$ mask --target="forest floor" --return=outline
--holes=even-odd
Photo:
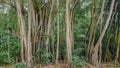
[[[60,63],[56,65],[51,63],[52,64],[44,65],[39,64],[34,66],[32,67],[34,68],[68,68],[68,64],[66,63]],[[120,66],[111,65],[107,64],[104,64],[103,67],[100,68],[120,68]],[[98,68],[90,64],[86,64],[86,66],[84,68]],[[12,65],[6,65],[4,66],[0,66],[0,68],[12,68]],[[77,68],[81,68],[83,67],[75,67]]]

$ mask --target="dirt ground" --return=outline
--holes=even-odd
[[[37,65],[32,68],[68,68],[68,64],[66,63],[61,63],[57,65],[53,64],[49,64],[45,66]],[[120,66],[109,66],[106,64],[107,65],[103,64],[104,65],[100,68],[120,68]],[[88,63],[89,64],[85,64],[87,65],[83,68],[97,68],[99,67],[96,67]],[[81,68],[83,67],[75,67],[77,68]]]
[[[34,68],[68,68],[68,64],[66,63],[61,63],[57,65],[53,64],[43,65],[39,64],[32,67]],[[98,68],[90,64],[88,64],[83,68]],[[104,66],[100,68],[120,68],[119,66],[115,67],[108,66]],[[0,68],[12,68],[12,65],[7,65],[5,66],[1,66]],[[75,67],[78,68],[82,68],[80,67]]]
[[[57,65],[53,64],[49,64],[45,66],[43,65],[44,66],[38,65],[34,66],[33,68],[67,68],[68,65],[65,63],[63,64],[61,63]]]

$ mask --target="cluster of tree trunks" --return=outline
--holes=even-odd
[[[57,23],[57,33],[56,38],[57,36],[56,53],[56,57],[53,56],[53,60],[54,58],[56,59],[55,61],[56,65],[59,61],[58,61],[60,53],[59,55],[60,34],[60,1],[58,0],[42,0],[38,1],[40,0],[33,1],[35,0],[28,0],[28,2],[23,1],[23,3],[22,4],[22,0],[14,0],[14,5],[5,0],[0,0],[0,2],[5,3],[9,5],[15,9],[18,16],[19,34],[17,35],[20,40],[21,44],[21,60],[22,62],[26,62],[28,66],[28,68],[32,68],[32,63],[34,60],[32,56],[34,54],[42,47],[45,45],[45,52],[48,53],[51,51],[50,48],[50,44],[52,45],[52,52],[54,56],[55,37],[53,35],[56,35],[55,34],[55,23],[53,23],[53,20],[56,19]],[[102,41],[106,31],[109,25],[113,12],[114,8],[115,0],[112,0],[110,8],[109,13],[104,26],[103,25],[105,4],[105,0],[103,0],[101,10],[97,20],[96,19],[96,6],[97,2],[96,0],[92,0],[91,18],[90,33],[89,41],[88,45],[87,56],[88,61],[97,66],[100,67],[102,66],[101,61],[102,63]],[[73,35],[74,19],[74,8],[77,1],[78,0],[66,0],[65,5],[65,21],[66,27],[65,25],[66,37],[67,55],[67,62],[69,65],[72,60],[72,50],[74,50],[74,39]],[[116,52],[115,63],[119,62],[117,61],[119,57],[120,38],[119,25],[116,34],[117,50]],[[100,31],[99,33],[100,35],[96,42],[96,31],[99,23],[100,27]],[[108,54],[107,50],[109,46],[110,40],[110,35],[108,38],[106,53],[106,54],[105,58],[109,57],[106,55]],[[41,55],[37,55],[38,62],[40,62],[41,58]],[[40,5],[38,4],[42,2],[44,4]],[[61,54],[62,59],[64,59],[63,56],[63,54]],[[50,39],[52,40],[52,43],[50,43]],[[56,8],[57,10],[53,9]],[[27,5],[27,7],[24,6]],[[53,17],[56,16],[56,18]],[[53,34],[52,37],[51,34]],[[63,24],[62,27],[64,26]],[[104,59],[106,60],[108,59]],[[69,67],[70,68],[70,64]],[[52,26],[54,27],[51,27]]]
[[[21,0],[16,0],[14,1],[15,5],[15,6],[11,4],[8,5],[12,6],[16,11],[18,16],[19,33],[21,33],[17,35],[19,35],[19,37],[21,44],[21,60],[22,62],[26,62],[28,66],[28,68],[32,68],[32,64],[33,60],[32,55],[36,53],[40,48],[41,46],[42,48],[44,44],[46,48],[45,49],[46,53],[49,53],[50,51],[49,46],[50,48],[50,41],[49,43],[50,35],[50,31],[52,31],[51,28],[53,17],[55,14],[54,15],[53,10],[55,2],[57,2],[57,12],[58,10],[57,15],[57,39],[56,52],[57,50],[56,55],[56,64],[58,63],[59,51],[59,0],[45,1],[44,0],[44,5],[40,7],[39,8],[38,3],[41,1],[38,1],[28,0],[28,3],[23,2],[23,4]],[[67,57],[68,59],[67,60],[69,64],[72,60],[72,54],[73,38],[71,22],[73,25],[71,18],[71,13],[73,14],[70,10],[70,6],[71,2],[70,0],[66,0],[66,37],[67,53]],[[25,7],[26,4],[29,7]],[[54,45],[54,39],[52,44]],[[27,18],[25,17],[27,14]],[[40,59],[40,55],[38,58]],[[7,3],[6,1],[5,3]],[[54,53],[54,50],[53,51]]]
[[[99,67],[103,66],[101,65],[102,63],[101,59],[102,57],[102,41],[106,31],[109,25],[111,17],[112,17],[113,10],[114,8],[114,4],[115,0],[112,0],[110,8],[109,14],[105,23],[104,27],[101,26],[103,26],[102,22],[103,24],[103,13],[104,15],[103,11],[104,13],[105,0],[103,0],[101,11],[100,15],[99,16],[97,22],[95,18],[96,17],[95,13],[96,14],[95,10],[96,0],[92,0],[92,5],[93,5],[92,9],[91,18],[91,31],[89,40],[88,49],[88,54],[87,55],[88,61],[97,66]],[[95,40],[96,34],[96,30],[99,23],[100,25],[100,35],[96,43],[94,42]]]

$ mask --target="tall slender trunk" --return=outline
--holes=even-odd
[[[26,61],[25,60],[24,57],[27,56],[27,45],[26,36],[25,27],[25,23],[21,9],[20,2],[19,0],[15,0],[17,12],[18,16],[18,20],[20,28],[20,34],[21,48],[21,52],[22,56],[21,54],[22,62]],[[24,53],[24,51],[25,52],[25,56]],[[23,50],[25,49],[25,51]],[[24,48],[24,47],[25,47],[25,48]]]
[[[91,29],[89,41],[88,46],[88,53],[87,57],[89,61],[93,60],[89,57],[91,57],[91,53],[93,49],[94,39],[95,41],[96,29],[96,25],[95,20],[96,6],[96,0],[92,0],[92,4],[91,15],[91,24],[90,29]]]
[[[57,18],[57,42],[56,55],[56,65],[58,62],[59,50],[59,0],[57,0],[57,11],[58,9]]]
[[[33,21],[34,19],[32,15],[34,10],[33,7],[33,5],[31,0],[29,0],[28,3],[28,35],[27,39],[28,53],[27,52],[28,57],[27,60],[28,68],[32,68],[32,51],[31,38],[31,25],[32,21],[34,23],[36,22]]]
[[[75,10],[74,9],[76,4],[75,0],[73,0],[72,3],[73,7],[72,5],[72,8],[70,12],[71,16],[71,35],[72,39],[71,37],[72,47],[72,51],[74,51],[74,26],[75,16],[74,12]]]
[[[94,52],[99,46],[99,44],[102,40],[106,31],[109,24],[109,22],[113,12],[114,4],[115,0],[112,0],[111,7],[110,8],[110,12],[105,25],[101,34],[97,42],[95,47],[94,48]]]
[[[53,9],[53,2],[52,0],[52,4],[50,8],[50,12],[48,21],[47,28],[47,37],[45,42],[46,48],[46,53],[48,53],[49,45],[50,32],[51,26],[51,21],[52,17],[51,17]]]
[[[72,60],[72,46],[71,37],[72,39],[71,34],[71,22],[70,15],[71,17],[70,12],[70,0],[66,0],[66,38],[67,52],[67,61],[69,65]],[[68,67],[70,68],[70,66]]]
[[[116,55],[114,59],[114,63],[117,64],[119,64],[119,60],[120,52],[120,34],[119,27],[117,27],[116,36],[117,49],[116,50]],[[119,26],[119,25],[118,24],[118,26]]]
[[[92,59],[93,57],[93,62],[97,60],[94,58],[94,57],[99,54],[97,53],[99,52],[95,52],[99,50],[98,49],[100,45],[100,43],[101,43],[105,33],[108,27],[111,16],[112,16],[114,5],[115,0],[112,0],[111,6],[110,9],[110,13],[109,14],[106,22],[102,32],[101,33],[101,34],[96,44],[95,45],[94,49],[93,50]],[[94,65],[99,65],[95,63],[94,63]],[[98,59],[98,56],[97,57]]]
[[[102,33],[102,29],[103,21],[103,14],[104,10],[105,0],[103,0],[102,5],[100,17],[100,35]],[[99,67],[102,67],[102,40],[100,43],[100,48],[99,49],[100,53],[97,55],[99,55],[98,59],[99,57],[98,64],[99,62]]]

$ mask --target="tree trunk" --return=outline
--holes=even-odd
[[[22,13],[21,9],[20,2],[19,0],[15,0],[17,12],[18,16],[18,20],[20,28],[20,34],[21,48],[21,52],[22,56],[21,54],[22,62],[26,61],[25,60],[24,57],[26,56],[27,58],[27,45],[26,36],[25,27],[25,23]],[[24,49],[25,49],[25,56],[24,53]],[[24,47],[25,47],[25,48],[24,48]]]
[[[31,15],[35,13],[32,12],[34,11],[32,1],[30,0],[28,2],[28,34],[27,41],[28,51],[27,56],[28,54],[27,65],[28,63],[28,68],[32,68],[32,52],[31,39],[31,24],[32,22],[35,23],[33,20],[34,20],[33,16]]]
[[[49,17],[47,27],[47,37],[45,42],[46,48],[46,53],[48,53],[49,45],[50,32],[51,26],[51,21],[52,17],[51,17],[53,9],[53,2],[52,0],[52,5],[51,5]]]
[[[56,65],[58,63],[59,51],[59,0],[57,0],[57,11],[58,9],[57,18],[57,42],[56,55]]]
[[[70,15],[71,17],[70,12],[70,0],[66,0],[66,38],[67,52],[67,61],[69,65],[72,60],[72,42],[71,37],[72,39],[71,35],[72,37],[71,33],[72,35],[71,30],[71,21],[70,17],[71,19]],[[68,67],[70,68],[70,66]]]
[[[115,0],[112,0],[111,7],[110,8],[110,12],[107,19],[106,23],[100,36],[94,48],[92,58],[93,58],[93,62],[97,60],[94,58],[98,53],[95,52],[99,50],[98,49],[100,45],[100,43],[101,43],[105,33],[108,27],[111,16],[112,16],[114,4]],[[97,65],[95,62],[94,65]],[[98,56],[97,57],[98,59]]]

